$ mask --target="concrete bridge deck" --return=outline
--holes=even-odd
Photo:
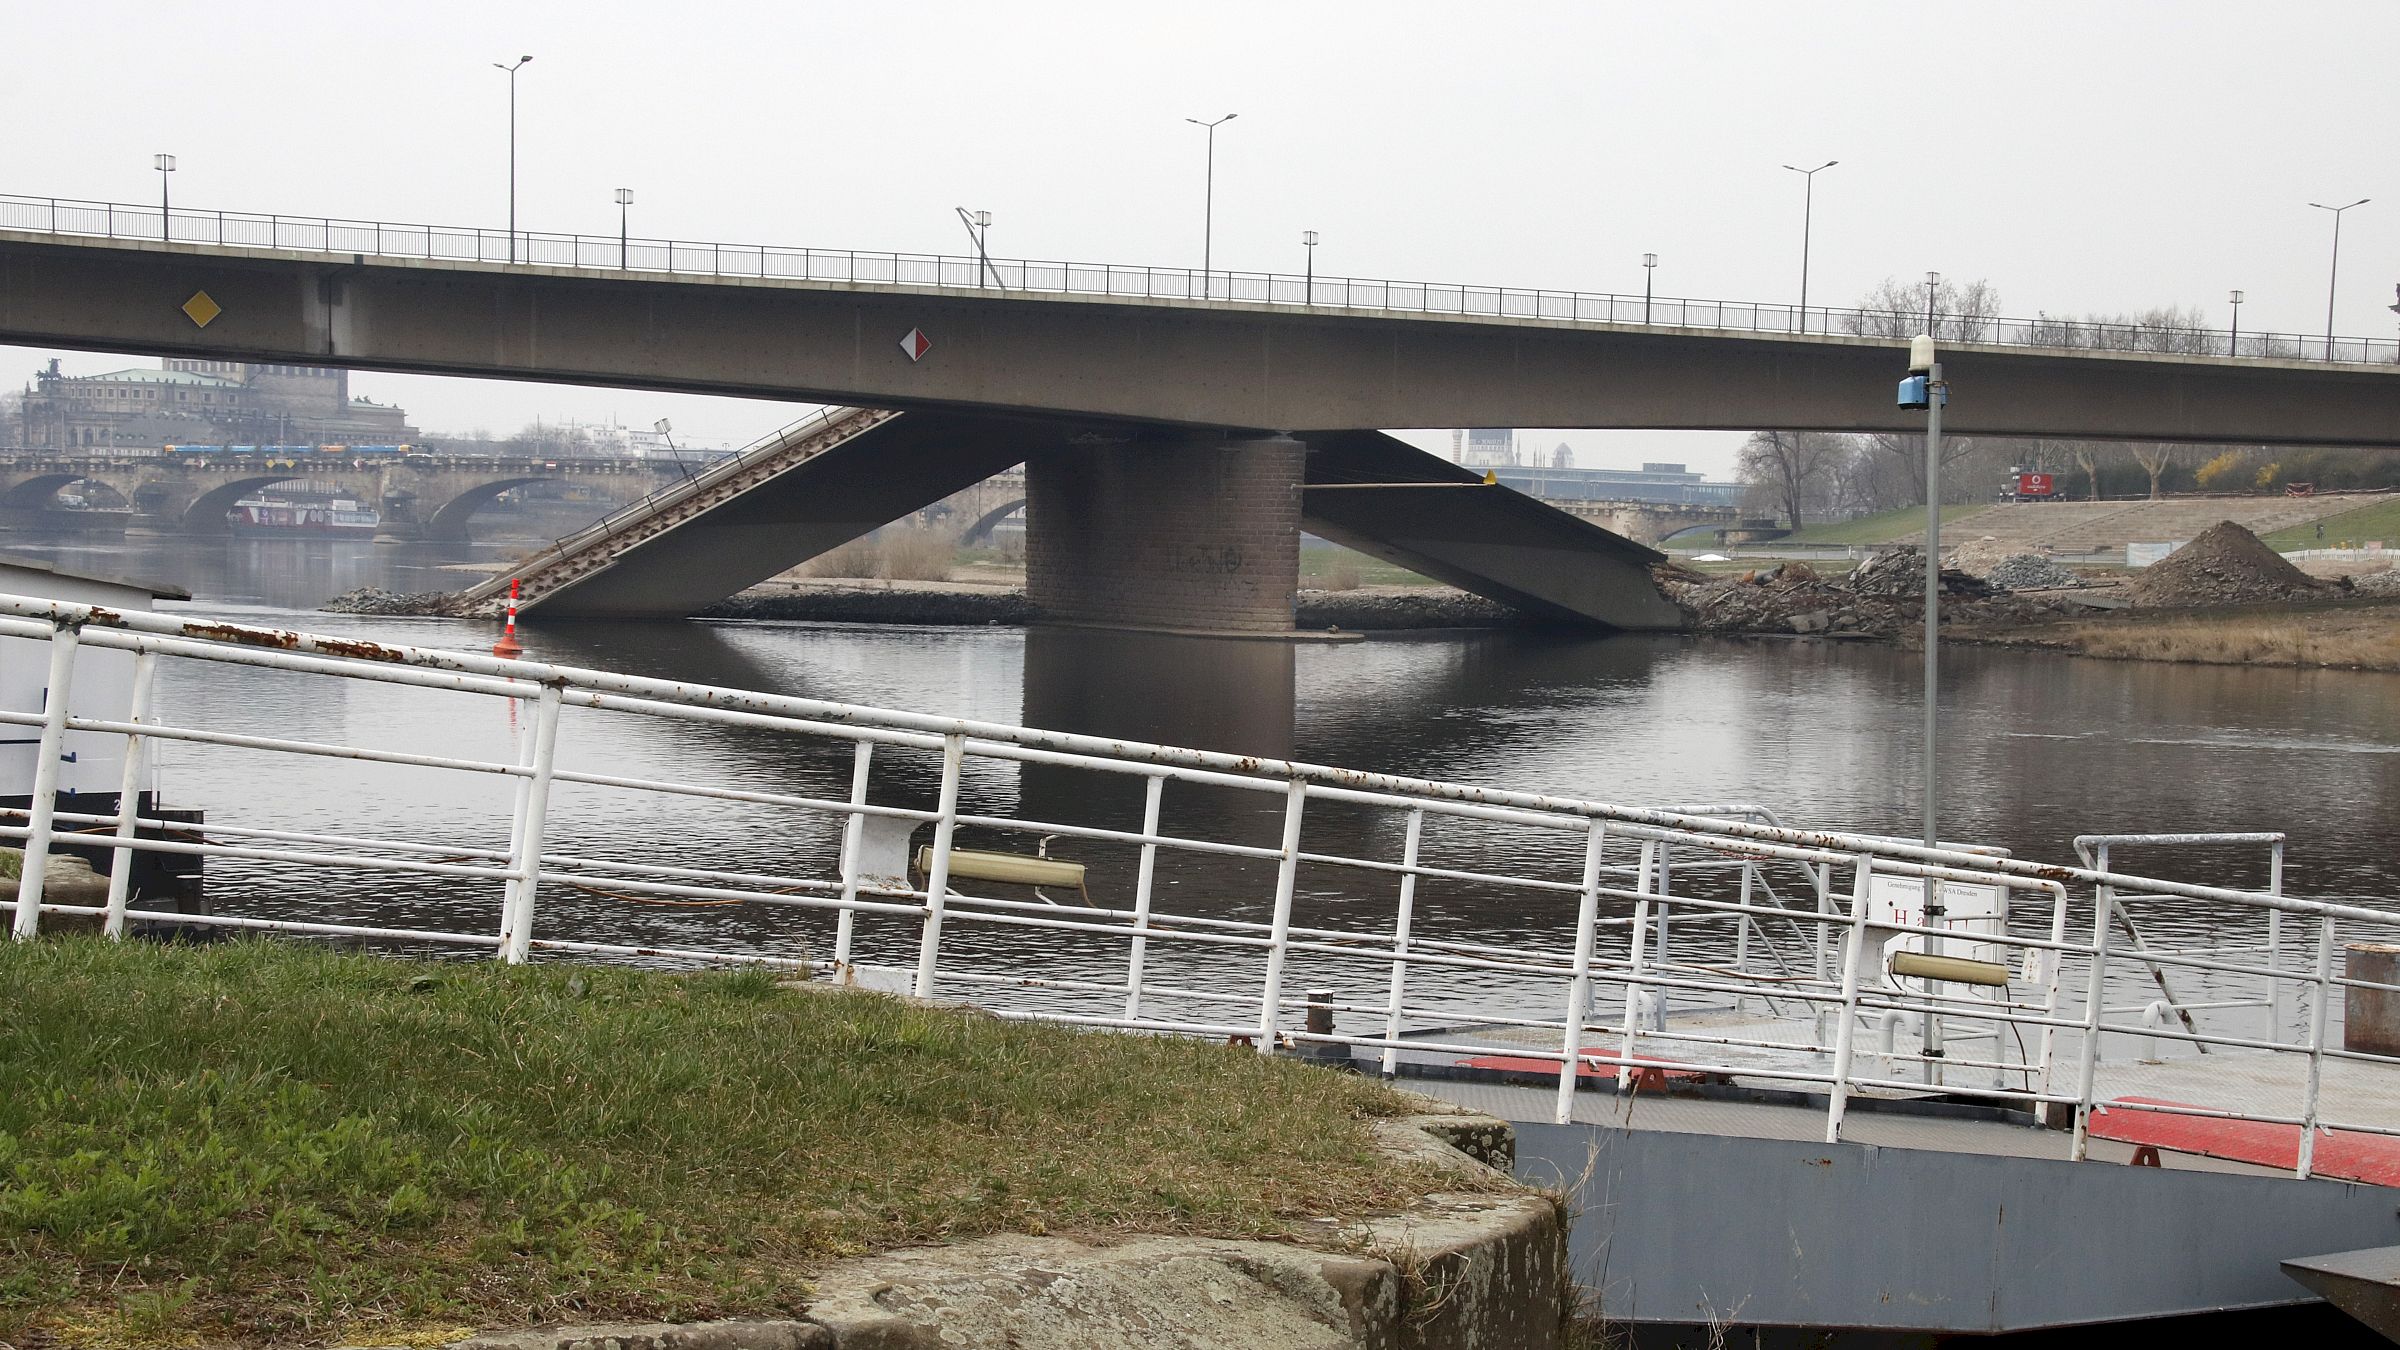
[[[892,281],[863,280],[854,253],[839,280],[820,280],[804,252],[801,275],[773,275],[769,251],[738,251],[719,272],[501,263],[439,256],[397,256],[382,229],[283,220],[264,246],[148,241],[70,233],[53,212],[0,232],[0,342],[697,392],[908,409],[972,410],[1265,431],[1476,425],[1911,432],[1919,421],[1893,405],[1901,359],[1894,336],[1705,328],[1710,311],[1677,301],[1668,322],[1645,323],[1611,305],[1598,320],[1558,293],[1492,293],[1491,313],[1468,287],[1446,313],[1288,302],[1271,285],[1264,300],[1215,300],[1117,294],[1108,268],[1095,290],[1026,291],[955,285],[946,269],[888,268]],[[1946,343],[1953,434],[2375,447],[2400,443],[2400,365],[2109,349],[2105,338],[2056,321],[1957,321],[1969,339]],[[438,233],[405,226],[403,243],[437,253]],[[2390,353],[2352,338],[2342,350],[2383,363]]]

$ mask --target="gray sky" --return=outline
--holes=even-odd
[[[2306,203],[2377,199],[2344,218],[2338,329],[2389,335],[2400,249],[2400,5],[2388,0],[2174,0],[1506,5],[1207,3],[507,3],[165,5],[88,0],[10,7],[3,189],[15,194],[152,202],[152,152],[178,154],[177,205],[495,226],[505,221],[507,78],[490,63],[533,53],[520,78],[520,224],[527,229],[614,232],[613,188],[634,187],[636,234],[861,248],[958,251],[955,205],[992,210],[995,254],[1192,266],[1200,257],[1202,132],[1182,119],[1240,113],[1218,132],[1215,259],[1222,268],[1300,270],[1300,230],[1320,230],[1320,273],[1640,292],[1642,252],[1657,251],[1660,294],[1788,301],[1798,293],[1802,182],[1779,165],[1842,161],[1818,177],[1810,299],[1843,304],[1887,276],[1988,278],[2012,315],[2198,304],[2221,324],[2228,287],[2247,290],[2243,329],[2323,330],[2331,221]],[[778,405],[640,393],[362,374],[357,392],[406,405],[429,430],[511,429],[536,417],[675,419],[680,437],[743,442],[789,418]],[[1723,473],[1738,436],[1563,433],[1586,464],[1668,457]],[[49,354],[0,348],[0,371],[13,385]],[[125,363],[70,355],[70,371]]]

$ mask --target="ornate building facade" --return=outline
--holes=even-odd
[[[157,369],[128,369],[95,376],[67,376],[55,358],[24,394],[17,427],[0,428],[0,437],[12,436],[23,448],[94,451],[154,449],[167,444],[241,444],[264,445],[382,444],[414,442],[420,434],[400,408],[349,395],[347,370],[171,357]]]

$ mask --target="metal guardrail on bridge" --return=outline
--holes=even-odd
[[[1901,339],[1923,330],[1921,311],[1881,310],[1483,285],[1047,260],[995,259],[928,253],[665,240],[189,209],[0,194],[0,230],[339,255],[445,260],[587,271],[815,281],[852,285],[976,289],[996,285],[1003,293],[1097,295],[1133,300],[1219,301],[1374,312],[1534,319],[1779,335],[1832,334]],[[1988,345],[2376,364],[2400,363],[2400,339],[2185,328],[1940,312],[1933,316],[1936,334],[1950,341]]]
[[[1985,849],[1786,827],[1752,806],[1652,809],[698,685],[527,661],[0,595],[0,638],[48,644],[47,702],[0,716],[39,737],[31,807],[0,810],[0,835],[27,845],[12,931],[33,939],[46,918],[81,916],[116,937],[143,921],[530,956],[746,964],[973,999],[1003,1016],[1152,1033],[1365,1051],[1395,1065],[1504,1053],[1556,1066],[1562,1122],[1582,1077],[1666,1070],[1823,1093],[1828,1141],[1858,1094],[1923,1094],[2071,1115],[2075,1158],[2100,1110],[2298,1126],[2295,1171],[2306,1177],[2321,1132],[2400,1136],[2387,1102],[2400,1059],[2346,1048],[2333,1032],[2333,1004],[2355,991],[2400,994],[2400,987],[2335,975],[2336,936],[2400,933],[2400,911],[2283,895],[2280,835],[2086,836],[2079,865],[2037,864]],[[532,712],[504,760],[271,734],[162,716],[165,672],[222,682],[212,666],[277,671],[427,704],[415,712],[448,718],[485,699]],[[131,815],[56,810],[57,767],[70,738],[123,750],[122,801],[132,801],[161,745],[182,756],[271,755],[280,772],[342,774],[324,801],[356,810],[315,832],[214,799],[204,834]],[[126,859],[146,849],[253,869],[246,913],[181,914],[131,905]],[[440,774],[446,792],[514,801],[489,818],[490,838],[432,837],[385,820],[369,777],[382,771]],[[2271,846],[2263,891],[2112,871],[2108,848]],[[627,825],[693,806],[754,812],[774,843],[752,860],[696,857]],[[599,719],[666,725],[704,767],[692,776],[560,753]],[[116,860],[105,905],[56,904],[44,896],[47,849],[71,833],[102,836]],[[1139,825],[1042,817],[1021,788],[1034,772],[1099,780]],[[2127,1046],[2177,1047],[2211,1075],[2174,1100],[2120,1094]],[[1057,886],[1058,860],[974,851],[1037,838],[1093,860],[1102,895],[993,894],[1005,880]],[[1929,886],[1944,886],[1958,914],[1970,889],[2037,899],[2012,925],[1926,918]],[[2144,941],[2133,914],[2207,907],[2217,944],[2199,953]],[[128,713],[76,713],[78,671],[130,664]],[[704,753],[711,730],[778,742],[769,779]],[[355,919],[341,877],[407,879],[406,905]],[[590,898],[679,907],[673,926],[611,924]],[[839,850],[807,858],[802,821],[839,835]],[[849,791],[812,793],[790,776],[802,764]],[[1514,907],[1505,933],[1473,922],[1497,898]]]

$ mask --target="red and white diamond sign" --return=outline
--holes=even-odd
[[[914,363],[922,359],[929,351],[932,345],[931,340],[918,328],[913,328],[899,340],[901,351]]]

